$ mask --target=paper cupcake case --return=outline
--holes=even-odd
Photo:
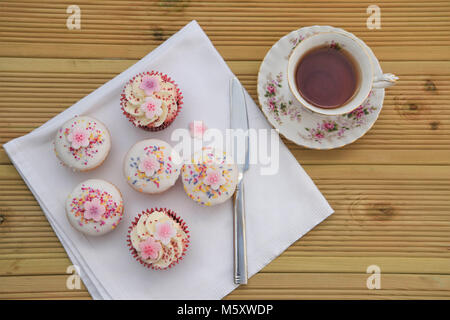
[[[175,120],[182,108],[183,102],[183,96],[178,86],[169,76],[158,71],[152,71],[146,72],[136,74],[133,78],[132,77],[124,87],[122,91],[120,101],[121,109],[123,113],[133,125],[144,130],[149,131],[155,132],[160,131],[168,127]],[[160,75],[164,81],[172,83],[176,87],[177,103],[177,111],[175,115],[170,122],[164,122],[161,126],[155,127],[140,126],[136,126],[134,123],[135,118],[129,114],[123,109],[127,101],[125,94],[125,89],[127,84],[133,82],[137,76],[143,76],[148,74],[149,76],[156,75]]]
[[[190,243],[189,237],[190,239],[189,231],[187,225],[184,220],[177,216],[175,212],[169,209],[165,208],[151,208],[153,209],[148,209],[137,215],[128,229],[127,238],[127,245],[133,257],[142,265],[150,269],[157,270],[165,270],[171,268],[182,260],[185,255]],[[178,259],[174,261],[168,266],[164,268],[159,268],[142,261],[138,254],[138,253],[132,244],[130,236],[131,230],[135,227],[143,213],[152,213],[156,211],[160,212],[162,211],[172,218],[176,222],[178,223],[186,234],[186,241],[184,245],[183,251],[181,255]]]

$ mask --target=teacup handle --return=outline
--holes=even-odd
[[[399,78],[393,74],[391,73],[387,73],[377,76],[375,76],[373,80],[373,88],[386,88],[394,85]]]

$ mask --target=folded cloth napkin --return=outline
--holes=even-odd
[[[232,200],[214,207],[202,207],[187,197],[179,180],[173,188],[160,195],[146,195],[138,193],[128,186],[122,171],[123,156],[135,142],[149,137],[170,141],[172,130],[187,127],[193,120],[203,120],[208,127],[225,131],[229,126],[229,81],[233,74],[198,24],[194,20],[134,65],[31,133],[8,142],[4,147],[14,165],[36,198],[72,262],[79,269],[82,280],[94,299],[220,299],[237,287],[233,282]],[[284,144],[279,140],[279,169],[276,175],[261,175],[260,164],[251,165],[245,177],[247,226],[248,272],[251,277],[299,238],[331,214],[333,210]],[[172,209],[185,220],[190,230],[191,244],[182,262],[169,270],[157,271],[145,268],[133,259],[126,244],[127,229],[133,218],[145,208],[164,207]],[[133,127],[120,111],[119,100],[124,84],[136,74],[148,70],[156,70],[170,75],[181,88],[184,98],[183,109],[172,125],[161,132],[149,132]],[[123,220],[113,232],[101,237],[87,237],[73,229],[65,216],[65,198],[76,184],[90,178],[105,179],[115,184],[123,193],[125,209]],[[53,139],[58,128],[74,115],[90,115],[102,121],[110,130],[112,138],[112,150],[102,166],[90,172],[76,173],[60,165],[53,151]],[[250,128],[271,129],[269,125],[252,99],[246,93]]]

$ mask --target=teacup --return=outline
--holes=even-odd
[[[398,78],[394,75],[389,73],[375,76],[373,62],[366,49],[354,38],[348,35],[338,32],[326,32],[313,35],[301,41],[292,52],[289,58],[287,74],[288,82],[290,90],[296,99],[305,107],[311,111],[326,115],[338,115],[348,113],[359,107],[367,98],[372,88],[385,88],[394,85]],[[296,81],[296,72],[298,64],[304,56],[316,48],[324,47],[326,46],[332,46],[332,47],[345,50],[348,55],[350,55],[359,73],[357,78],[358,83],[355,91],[351,97],[343,104],[334,108],[322,108],[307,101],[301,94]]]

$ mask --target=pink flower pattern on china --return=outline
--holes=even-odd
[[[189,129],[192,137],[202,139],[203,136],[207,128],[203,121],[200,120],[200,121],[195,120],[189,124]]]
[[[156,231],[154,237],[158,240],[165,245],[169,244],[171,240],[176,234],[176,230],[171,221],[167,221],[163,222],[158,222],[155,227]]]
[[[307,134],[299,131],[298,135],[304,139],[320,143],[326,139],[330,141],[340,139],[344,137],[345,133],[361,126],[366,125],[368,116],[378,110],[371,103],[371,98],[374,94],[372,90],[368,95],[368,99],[360,106],[353,111],[349,113],[338,116],[330,117],[317,117],[317,121],[313,127],[305,122],[303,128]],[[291,121],[296,120],[299,124],[302,119],[302,112],[306,114],[309,112],[295,106],[289,99],[287,102],[280,91],[283,87],[282,83],[284,75],[281,71],[274,79],[270,73],[265,84],[265,92],[264,97],[266,98],[265,103],[266,109],[279,125],[283,124],[280,116],[288,116]]]
[[[138,170],[142,172],[148,177],[151,178],[160,167],[160,164],[158,160],[154,155],[150,154],[150,155],[143,157],[140,161],[138,168]]]
[[[223,175],[222,171],[217,169],[209,168],[206,172],[206,177],[205,175],[204,182],[205,184],[210,186],[213,190],[217,190],[221,187],[220,186],[226,183],[226,179],[223,176]]]
[[[84,210],[85,208],[84,217],[86,219],[92,219],[97,222],[101,220],[102,216],[105,212],[106,210],[105,206],[103,206],[98,198],[95,198],[90,201],[86,201],[84,204]]]
[[[271,84],[268,84],[266,89],[269,95],[270,94],[275,94],[275,90],[276,91],[273,83],[269,83]]]
[[[158,77],[152,76],[144,76],[142,79],[141,83],[139,86],[140,89],[144,90],[144,91],[146,95],[150,95],[160,90],[160,87]]]
[[[287,100],[280,92],[283,87],[283,73],[281,72],[275,76],[275,79],[273,79],[271,74],[265,86],[265,92],[264,97],[268,99],[264,102],[266,102],[266,106],[268,111],[274,118],[279,124],[282,124],[281,116],[288,116],[291,121],[295,120],[300,123],[301,119],[301,114],[299,108],[293,104],[292,100]]]
[[[139,247],[141,251],[141,254],[143,259],[149,259],[149,258],[154,260],[158,258],[159,255],[162,248],[160,243],[154,239],[150,237],[144,241],[139,244]]]
[[[161,109],[162,101],[151,97],[147,97],[140,107],[141,109],[145,114],[146,118],[151,119],[152,119],[161,115],[162,113],[162,107]]]
[[[71,130],[72,131],[68,134],[67,138],[70,143],[71,141],[71,145],[73,149],[78,149],[81,147],[87,147],[89,144],[89,135],[87,130],[82,128],[76,127]]]
[[[365,124],[367,116],[376,111],[377,109],[368,103],[366,102],[357,108],[353,111],[349,113],[336,117],[335,119],[323,120],[317,123],[315,127],[305,127],[305,129],[309,134],[308,138],[312,140],[320,143],[323,139],[328,138],[334,138],[338,139],[344,136],[345,132],[353,129]],[[373,93],[372,91],[369,95],[369,98]]]

